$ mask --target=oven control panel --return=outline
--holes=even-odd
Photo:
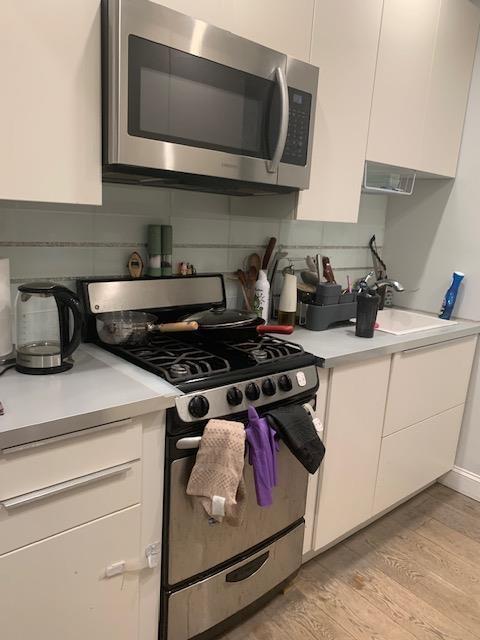
[[[251,404],[257,408],[294,397],[311,389],[315,389],[318,384],[318,379],[316,367],[312,365],[301,369],[296,369],[236,383],[199,392],[193,392],[176,398],[176,408],[179,416],[183,422],[194,422],[200,420],[222,417],[246,411]]]

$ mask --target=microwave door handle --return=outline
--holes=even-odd
[[[274,174],[278,169],[285,147],[287,136],[289,121],[289,102],[287,78],[282,67],[277,67],[275,71],[275,77],[280,90],[281,102],[281,115],[279,131],[276,147],[271,160],[267,162],[267,171]]]

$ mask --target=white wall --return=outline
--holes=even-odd
[[[455,181],[422,181],[418,183],[413,198],[391,197],[388,202],[385,244],[385,255],[390,277],[397,279],[406,287],[407,291],[396,296],[396,302],[402,306],[432,312],[439,312],[443,296],[450,283],[453,270],[463,271],[467,274],[454,312],[458,317],[480,321],[480,47],[477,52],[457,177]],[[477,359],[475,367],[455,465],[480,475],[480,372]],[[445,375],[448,376],[448,363],[445,362]]]

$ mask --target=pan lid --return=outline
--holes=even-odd
[[[231,328],[250,324],[259,317],[255,313],[241,310],[220,308],[212,308],[212,309],[195,313],[183,318],[184,321],[195,321],[199,323],[201,329],[216,328]]]

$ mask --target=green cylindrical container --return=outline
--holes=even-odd
[[[162,225],[148,225],[148,246],[149,262],[147,271],[148,275],[160,277],[162,274],[161,262],[162,246]]]
[[[161,225],[161,263],[162,275],[172,275],[172,264],[173,242],[173,230],[171,225]]]

